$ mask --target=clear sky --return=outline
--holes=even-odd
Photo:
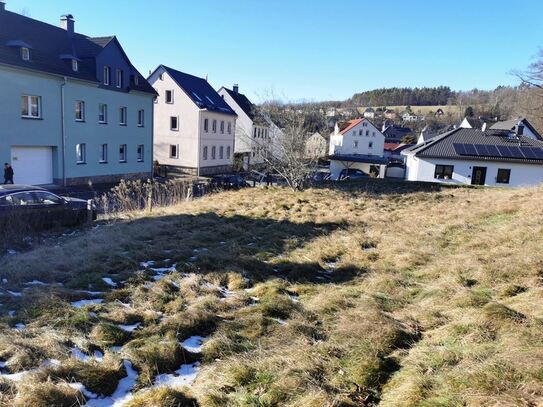
[[[446,85],[455,90],[486,89],[517,83],[510,70],[526,68],[543,44],[543,0],[537,0],[325,0],[146,0],[7,0],[7,10],[23,12],[33,18],[57,25],[61,14],[74,14],[77,32],[92,36],[116,35],[135,66],[144,74],[161,63],[198,76],[209,75],[209,82],[217,88],[239,83],[241,90],[257,103],[271,94],[290,100],[343,100],[360,91],[381,87]]]

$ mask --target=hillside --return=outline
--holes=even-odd
[[[0,354],[0,401],[5,406],[76,406],[89,401],[89,406],[121,405],[136,406],[537,406],[543,403],[543,257],[540,247],[543,234],[543,189],[506,190],[461,188],[451,189],[403,184],[374,183],[345,185],[340,189],[314,189],[297,194],[285,189],[255,189],[222,193],[150,214],[133,214],[110,224],[100,224],[87,231],[61,237],[31,251],[3,257],[1,261]]]

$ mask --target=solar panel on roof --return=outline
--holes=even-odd
[[[496,146],[492,145],[487,145],[486,147],[488,151],[489,156],[494,157],[501,157],[501,155]]]
[[[543,159],[543,149],[535,147],[532,147],[531,149],[534,154],[535,155],[537,159]]]
[[[478,154],[478,155],[483,156],[488,156],[489,154],[487,150],[487,149],[486,145],[476,144],[474,146]]]
[[[497,146],[498,151],[500,152],[501,156],[505,158],[509,158],[512,157],[511,152],[510,152],[508,147],[506,146]]]
[[[523,159],[524,157],[519,147],[515,146],[509,146],[509,150],[511,151],[513,159],[514,158],[519,158]]]
[[[521,147],[520,149],[525,158],[530,159],[535,159],[537,158],[535,154],[530,147]]]
[[[466,155],[465,145],[463,144],[457,143],[453,143],[453,147],[456,153],[456,154],[461,155]]]
[[[466,153],[466,155],[470,155],[477,156],[478,154],[473,144],[464,144],[465,149]]]

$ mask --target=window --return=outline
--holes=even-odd
[[[257,133],[257,129],[255,127],[254,130],[254,136],[252,137],[256,138]]]
[[[231,122],[228,122],[227,129],[228,134],[231,134],[232,126],[231,127]]]
[[[171,116],[170,119],[170,129],[173,131],[178,131],[179,129],[179,123],[178,116]]]
[[[207,160],[208,158],[208,148],[206,145],[203,149],[203,160]]]
[[[215,120],[213,120],[212,125],[212,129],[213,133],[216,133],[217,131],[217,121]]]
[[[111,67],[107,66],[105,66],[104,69],[103,77],[103,81],[104,85],[109,86],[111,83]]]
[[[85,121],[85,103],[82,101],[76,101],[75,104],[75,120],[79,122],[81,122]]]
[[[225,122],[223,121],[221,121],[220,126],[220,133],[223,134],[224,134],[225,126]]]
[[[119,122],[121,126],[126,126],[127,122],[127,108],[125,107],[121,107],[119,110]]]
[[[27,118],[41,118],[41,96],[35,96],[23,95],[21,99],[21,116]]]
[[[77,144],[76,147],[76,158],[77,164],[84,164],[86,161],[86,144],[84,143],[80,144]]]
[[[59,197],[49,192],[43,191],[34,191],[36,192],[32,192],[32,194],[34,198],[34,204],[43,205],[61,205],[63,202],[62,198]]]
[[[231,148],[232,147],[228,146],[226,152],[226,158],[229,159],[230,159],[231,152]]]
[[[363,134],[363,130],[359,130],[359,136],[362,136]]]
[[[107,123],[107,104],[99,104],[99,123],[103,124]]]
[[[170,145],[170,158],[174,158],[175,159],[179,158],[178,151],[178,145]]]
[[[100,148],[100,158],[99,163],[107,163],[108,157],[108,145],[106,144],[102,144]]]
[[[121,144],[119,147],[119,162],[124,163],[128,162],[127,161],[127,145],[125,144]]]
[[[143,162],[144,160],[144,146],[143,144],[139,144],[137,147],[137,161],[139,162]]]
[[[220,146],[219,151],[219,159],[223,160],[222,159],[224,158],[224,147],[222,146]]]
[[[173,90],[166,90],[165,95],[165,102],[169,104],[173,104]]]
[[[117,88],[122,88],[123,86],[123,71],[119,69],[117,69],[116,74],[116,84]]]
[[[21,58],[25,61],[29,61],[30,59],[30,49],[26,47],[21,47]]]
[[[498,169],[496,180],[496,183],[509,184],[511,171],[510,169]]]
[[[162,82],[164,80],[164,76],[165,75],[161,74],[160,73],[159,78]]]
[[[376,133],[374,132],[372,132],[372,137],[375,137]]]
[[[78,61],[74,59],[72,59],[72,70],[75,72],[79,71],[78,70]]]
[[[354,141],[354,148],[358,148],[358,141]]]
[[[450,165],[436,165],[435,167],[435,171],[434,178],[439,179],[452,179],[454,166]]]
[[[144,111],[145,110],[142,109],[138,110],[138,124],[137,122],[138,127],[144,127],[144,118],[145,116]]]
[[[367,127],[367,122],[363,122],[363,127]]]
[[[216,148],[214,145],[211,150],[211,159],[214,160],[216,159]]]
[[[207,118],[204,121],[204,131],[207,132],[208,132],[208,129],[209,125],[208,127],[209,122]]]
[[[371,148],[373,148],[373,142],[369,142],[369,143],[368,147]]]
[[[370,132],[369,130],[366,130],[366,136],[369,136]]]

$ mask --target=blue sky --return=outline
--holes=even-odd
[[[508,73],[513,69],[524,69],[532,60],[543,43],[543,0],[385,0],[327,0],[195,0],[106,0],[7,0],[7,9],[16,12],[24,11],[31,17],[57,25],[60,14],[71,13],[76,18],[76,31],[93,36],[116,34],[134,64],[144,75],[161,63],[198,76],[209,75],[210,83],[216,87],[238,83],[241,91],[258,102],[272,94],[290,100],[343,100],[360,91],[382,87],[447,85],[454,89],[490,89],[499,85],[517,84],[516,78]]]

